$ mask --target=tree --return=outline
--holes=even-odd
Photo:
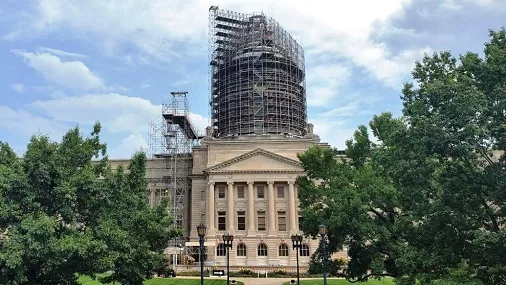
[[[395,119],[389,112],[374,116],[369,125],[376,142],[371,141],[366,126],[360,126],[352,139],[346,142],[346,160],[335,159],[335,150],[312,147],[299,157],[308,175],[298,179],[302,211],[305,218],[301,226],[304,231],[316,235],[319,223],[326,221],[330,234],[330,244],[333,251],[347,246],[350,258],[347,271],[349,280],[359,281],[386,275],[396,277],[399,284],[413,284],[417,279],[424,284],[452,277],[457,272],[484,284],[506,284],[506,233],[505,229],[506,215],[506,158],[504,154],[506,147],[506,33],[504,29],[497,32],[490,31],[490,40],[485,46],[483,59],[471,52],[456,59],[448,52],[435,53],[416,63],[412,74],[415,82],[405,84],[402,91],[403,115]],[[477,270],[461,270],[463,264]]]
[[[33,136],[22,159],[18,158],[6,143],[0,143],[0,284],[77,284],[78,274],[92,274],[109,270],[114,272],[106,281],[120,280],[123,284],[141,284],[148,272],[164,262],[162,251],[169,239],[178,233],[170,228],[171,220],[164,204],[150,208],[146,198],[147,186],[145,175],[146,159],[143,153],[134,154],[127,171],[121,168],[115,173],[107,166],[106,147],[99,139],[100,126],[97,122],[89,138],[82,138],[79,128],[72,129],[65,135],[60,143],[51,142],[47,136]]]

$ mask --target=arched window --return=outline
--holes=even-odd
[[[289,250],[287,245],[283,243],[284,244],[280,244],[279,249],[279,255],[280,257],[285,256],[289,256]]]
[[[226,256],[226,248],[224,243],[220,243],[220,245],[219,243],[216,249],[217,253],[217,256]]]
[[[306,244],[302,244],[300,248],[300,256],[307,256],[311,255],[309,253],[309,246]]]
[[[239,243],[237,247],[237,256],[246,256],[246,245],[243,243]]]
[[[260,243],[258,247],[258,256],[267,256],[267,247],[265,243]]]

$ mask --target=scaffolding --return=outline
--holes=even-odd
[[[303,49],[292,36],[283,29],[274,19],[267,17],[262,13],[254,14],[246,14],[220,9],[216,6],[211,6],[209,10],[209,56],[210,68],[209,72],[211,123],[213,127],[213,136],[219,138],[250,134],[281,134],[293,136],[305,136],[307,129],[304,53]]]
[[[171,92],[171,101],[162,104],[162,113],[160,117],[150,122],[149,127],[149,144],[150,156],[152,159],[151,167],[148,167],[148,180],[162,191],[157,192],[154,203],[158,203],[162,198],[169,198],[169,209],[174,222],[173,226],[182,229],[185,234],[188,234],[189,222],[189,214],[185,212],[185,206],[189,199],[189,194],[191,187],[191,181],[189,176],[192,170],[192,147],[198,144],[200,137],[190,120],[189,113],[189,105],[187,97],[187,92]],[[183,243],[186,237],[182,237],[171,241],[169,246],[176,247]]]

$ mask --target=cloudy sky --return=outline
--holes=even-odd
[[[273,17],[303,45],[306,55],[307,89],[309,121],[315,124],[315,130],[324,141],[341,149],[358,124],[367,124],[372,115],[385,111],[400,114],[400,92],[403,82],[410,80],[410,73],[415,61],[428,52],[450,50],[456,55],[469,51],[481,52],[488,37],[488,29],[498,29],[505,25],[506,0],[381,0],[336,0],[332,1],[282,0],[275,1],[253,0],[234,1],[178,0],[37,0],[0,0],[0,140],[9,142],[18,153],[22,154],[31,135],[42,132],[57,141],[71,126],[80,125],[87,134],[98,119],[103,125],[103,140],[107,142],[110,156],[116,158],[129,158],[134,150],[148,147],[148,122],[159,117],[162,101],[167,100],[170,91],[188,91],[193,122],[202,131],[208,123],[208,8],[212,5],[241,12],[262,12]]]

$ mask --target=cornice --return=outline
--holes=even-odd
[[[263,155],[285,163],[291,165],[302,168],[301,163],[295,160],[291,159],[285,157],[263,149],[259,148],[252,151],[226,161],[210,167],[203,171],[215,173],[220,172],[219,168],[221,169],[247,159],[253,157],[257,155]],[[283,172],[283,170],[258,170],[257,172]],[[251,170],[244,170],[247,172],[255,172]],[[237,172],[235,171],[224,171],[227,172]],[[294,170],[288,170],[293,171]],[[239,171],[241,170],[236,170]]]
[[[303,171],[291,170],[232,170],[228,171],[213,171],[208,173],[213,175],[218,174],[242,174],[247,173],[245,174],[260,173],[281,173],[300,174],[305,174],[307,173]]]

